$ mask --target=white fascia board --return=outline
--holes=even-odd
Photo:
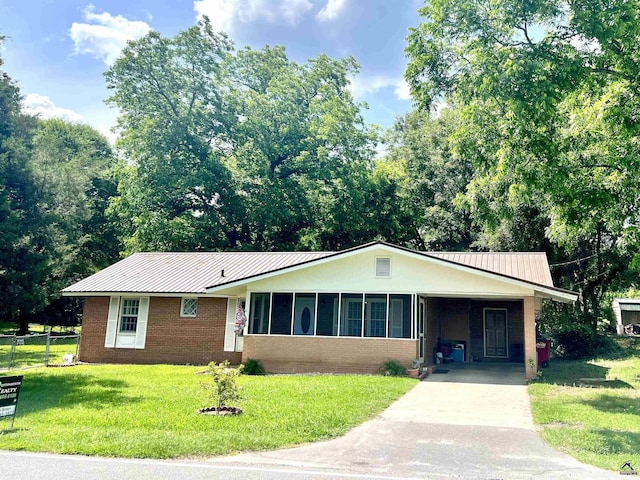
[[[341,254],[336,254],[279,270],[258,275],[226,284],[207,289],[208,294],[221,290],[250,283],[254,281],[261,280],[315,266],[367,252],[373,250],[382,250],[403,255],[420,261],[429,262],[465,272],[482,276],[520,287],[532,289],[548,298],[565,303],[574,303],[579,296],[571,292],[560,290],[494,273],[434,257],[424,253],[397,248],[384,244],[372,244],[360,249],[354,249]]]

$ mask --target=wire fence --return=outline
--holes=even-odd
[[[41,334],[33,334],[21,336],[17,335],[0,335],[0,370],[17,370],[51,365],[64,364],[63,357],[71,354],[74,359],[77,357],[80,335],[53,335],[49,332]]]

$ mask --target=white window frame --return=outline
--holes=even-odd
[[[120,348],[145,349],[150,297],[138,297],[128,296],[124,297],[112,296],[110,300],[105,338],[105,348]],[[137,301],[136,330],[122,330],[125,302],[129,301]],[[132,317],[129,313],[126,317]]]
[[[246,313],[248,318],[245,336],[278,336],[310,338],[309,337],[364,339],[413,340],[417,337],[417,308],[413,305],[417,300],[417,295],[413,293],[372,291],[365,292],[359,291],[350,291],[320,290],[313,292],[307,290],[301,291],[287,290],[266,291],[262,290],[256,291],[248,291],[248,297]],[[390,312],[392,295],[408,296],[409,306],[410,337],[391,337]],[[292,294],[292,301],[291,330],[285,334],[276,334],[272,333],[271,319],[273,311],[273,298],[274,294]],[[385,298],[379,298],[380,302],[386,302],[384,325],[385,325],[385,336],[379,337],[372,337],[367,335],[366,327],[368,323],[366,301],[367,295],[378,295]],[[314,295],[315,299],[314,314],[312,318],[313,326],[313,334],[295,334],[295,306],[298,295]],[[319,299],[322,294],[336,295],[337,302],[334,306],[337,322],[335,335],[318,335],[319,309]],[[261,320],[266,323],[267,331],[263,333],[252,333],[251,329],[253,325],[252,318],[254,314],[252,308],[256,294],[268,294],[269,306],[265,311],[264,305],[261,305]],[[348,320],[357,320],[348,316],[349,303],[357,302],[361,304],[361,308],[359,317],[360,325],[360,335],[356,336],[348,335],[349,329]],[[401,310],[402,324],[404,326],[404,306]],[[357,295],[357,297],[344,298],[345,295]],[[346,333],[341,333],[344,326]],[[399,299],[394,299],[395,304]],[[266,318],[262,317],[266,312]],[[266,326],[261,322],[262,327]]]
[[[193,318],[197,317],[198,306],[199,300],[198,302],[198,297],[182,297],[181,302],[180,313],[180,317],[183,318]],[[193,314],[188,313],[190,314],[185,313],[185,306],[186,302],[190,302],[191,301],[195,301],[195,310]]]

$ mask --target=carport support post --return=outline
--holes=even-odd
[[[533,296],[523,297],[524,325],[524,337],[525,365],[526,379],[529,380],[537,376],[537,362],[535,314],[536,310],[537,299]]]

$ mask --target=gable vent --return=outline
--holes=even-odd
[[[376,260],[376,277],[390,277],[391,272],[390,271],[390,257],[377,257]]]

